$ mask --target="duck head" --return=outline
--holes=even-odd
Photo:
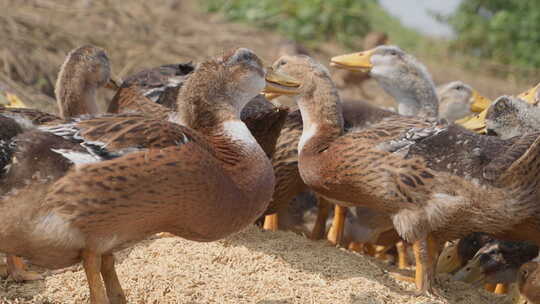
[[[454,121],[464,117],[473,113],[479,113],[488,107],[491,102],[489,99],[481,95],[470,86],[460,81],[453,81],[436,89],[440,100],[439,107],[439,114],[440,118],[444,118],[450,121]]]
[[[60,110],[60,115],[64,118],[85,114],[97,114],[98,111],[95,99],[96,89],[103,87],[109,88],[114,90],[118,88],[118,84],[111,76],[111,68],[108,56],[103,49],[92,45],[85,45],[71,51],[62,65],[59,74],[56,85],[55,93]]]
[[[393,96],[398,104],[398,112],[403,115],[417,116],[437,118],[438,114],[438,99],[435,90],[434,84],[426,68],[412,56],[396,46],[388,45],[383,45],[366,51],[338,56],[331,58],[331,65],[335,67],[344,69],[368,72],[370,76],[377,80],[380,86],[388,93]]]

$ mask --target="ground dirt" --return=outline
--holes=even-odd
[[[263,232],[254,227],[218,242],[208,243],[191,242],[178,238],[166,238],[147,240],[131,248],[118,253],[118,273],[129,303],[246,303],[275,304],[298,303],[411,304],[502,304],[508,302],[504,297],[492,295],[464,284],[450,281],[447,276],[439,277],[439,297],[417,297],[413,295],[414,285],[397,281],[388,274],[395,269],[377,261],[346,250],[333,247],[324,241],[315,242],[291,232]],[[84,274],[80,266],[66,269],[56,274],[49,273],[44,281],[20,284],[9,281],[0,281],[0,303],[88,303],[88,290]]]

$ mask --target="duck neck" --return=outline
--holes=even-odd
[[[267,191],[269,183],[273,185],[274,180],[272,166],[270,161],[245,124],[239,117],[240,110],[231,104],[229,95],[221,94],[213,94],[211,99],[204,95],[205,90],[197,90],[197,93],[184,95],[178,103],[177,111],[171,119],[175,122],[188,127],[197,131],[205,137],[209,146],[208,150],[221,164],[223,168],[245,194],[249,198],[255,199],[259,197],[261,191]],[[236,97],[243,99],[250,99],[250,96]]]
[[[398,107],[398,113],[402,115],[432,118],[438,118],[438,105],[439,103],[434,84],[429,76],[419,73],[414,75],[402,75],[401,77],[397,77],[397,81],[394,79],[385,79],[377,78],[382,88],[396,100]]]
[[[57,82],[55,92],[60,115],[64,119],[85,114],[89,114],[94,115],[98,113],[98,107],[96,101],[96,97],[97,85],[88,84],[85,80],[85,78],[78,75],[71,74],[62,69]]]
[[[303,131],[298,148],[299,153],[318,153],[324,150],[329,143],[343,134],[343,120],[342,107],[337,89],[331,79],[327,75],[315,72],[304,84],[306,87],[303,94],[297,97],[297,102],[301,112],[303,123]]]

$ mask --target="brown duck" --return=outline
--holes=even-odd
[[[151,234],[164,231],[192,240],[212,241],[244,228],[264,212],[272,196],[274,180],[271,164],[265,154],[239,118],[240,111],[247,102],[265,87],[265,70],[257,56],[247,49],[237,49],[218,60],[210,60],[201,64],[182,89],[182,102],[178,102],[178,114],[174,123],[133,114],[109,115],[93,118],[78,118],[69,123],[44,127],[21,136],[36,138],[33,142],[17,146],[23,155],[9,172],[16,172],[31,160],[24,156],[25,150],[32,156],[32,148],[53,139],[60,142],[53,151],[75,165],[59,178],[35,173],[25,178],[29,185],[8,193],[0,203],[3,224],[0,230],[0,251],[25,257],[34,263],[49,268],[62,268],[82,261],[90,288],[91,303],[125,303],[125,298],[114,269],[113,251],[128,243],[140,240]],[[274,81],[272,87],[295,92],[289,81],[285,87]]]
[[[446,127],[424,119],[408,117],[390,117],[357,132],[344,133],[342,111],[337,92],[325,68],[306,57],[283,57],[273,65],[276,70],[285,72],[302,80],[301,94],[297,100],[303,119],[303,131],[299,146],[299,171],[304,182],[319,194],[338,204],[367,206],[389,214],[398,233],[405,239],[413,243],[417,261],[417,283],[419,291],[430,291],[438,248],[444,241],[457,238],[475,231],[484,231],[493,233],[512,232],[520,224],[535,219],[537,208],[533,202],[536,198],[536,179],[520,171],[532,164],[535,169],[535,150],[540,148],[536,140],[531,148],[506,170],[497,187],[488,185],[479,188],[468,179],[456,174],[431,168],[421,155],[407,158],[395,148],[407,141],[426,133],[440,134]],[[378,47],[378,52],[398,57],[402,53],[397,47]],[[502,213],[492,206],[497,201],[506,212]],[[414,107],[427,114],[433,114],[428,108]],[[457,225],[450,224],[457,219],[464,223]],[[449,137],[446,145],[456,144]]]
[[[59,111],[63,118],[47,113],[35,109],[17,108],[0,108],[0,129],[2,129],[0,136],[1,145],[0,150],[0,168],[3,168],[0,178],[4,179],[4,174],[8,171],[14,152],[12,139],[25,130],[41,124],[58,122],[62,119],[84,114],[96,114],[95,98],[96,90],[101,87],[116,89],[116,83],[110,78],[111,72],[108,56],[103,49],[90,45],[85,45],[71,51],[62,65],[59,74],[56,85],[56,92]],[[36,273],[26,271],[22,259],[8,254],[7,259],[7,271],[15,281],[23,281],[40,279],[42,277]],[[3,182],[0,188],[1,193],[5,194],[15,185]],[[38,166],[37,161],[33,166]],[[33,168],[29,170],[37,170]]]
[[[176,115],[176,101],[181,87],[195,69],[196,65],[189,63],[181,63],[177,64],[170,64],[143,70],[125,78],[119,89],[109,105],[108,113],[140,113],[152,117],[166,120]],[[267,101],[261,93],[250,101],[243,109],[240,115],[241,119],[247,126],[259,144],[270,158],[274,152],[277,138],[287,116],[288,108],[283,106],[275,106]],[[288,90],[280,90],[277,86],[273,88],[273,92],[279,91],[283,94],[289,94]],[[273,75],[268,75],[267,79],[271,84]],[[280,82],[286,81],[283,77]]]

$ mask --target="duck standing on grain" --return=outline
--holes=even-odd
[[[240,112],[247,102],[265,88],[270,91],[295,93],[299,84],[272,71],[265,71],[259,58],[250,50],[239,48],[216,60],[209,60],[201,64],[181,89],[182,101],[178,103],[178,113],[173,123],[135,114],[110,115],[77,118],[68,123],[41,128],[22,135],[38,139],[43,138],[45,142],[27,143],[31,147],[45,143],[50,136],[63,139],[67,147],[55,151],[76,164],[59,179],[34,179],[26,186],[11,192],[0,201],[1,212],[4,223],[0,228],[0,251],[25,257],[34,263],[49,268],[63,268],[82,261],[90,289],[91,303],[125,303],[126,300],[114,268],[113,251],[121,246],[144,238],[158,232],[168,232],[190,240],[211,241],[219,239],[244,228],[262,214],[271,199],[274,186],[274,179],[271,163],[239,117]],[[18,163],[11,166],[13,171],[20,169]],[[273,80],[265,82],[265,76]]]
[[[493,233],[514,232],[514,228],[527,221],[534,221],[538,207],[535,202],[537,198],[536,187],[538,182],[533,173],[522,172],[523,168],[536,167],[536,150],[540,149],[540,140],[534,140],[534,144],[506,170],[496,186],[479,187],[466,178],[452,172],[431,168],[422,153],[406,159],[402,153],[393,153],[404,147],[414,147],[416,138],[433,134],[447,137],[446,146],[453,144],[453,140],[446,132],[447,125],[438,125],[429,119],[414,117],[394,116],[355,132],[343,133],[343,116],[339,96],[326,68],[307,57],[297,56],[284,56],[273,64],[275,69],[302,80],[301,93],[297,99],[303,119],[303,132],[299,144],[299,171],[304,182],[320,195],[337,204],[350,206],[359,205],[376,209],[391,216],[394,225],[400,236],[413,244],[417,265],[416,283],[419,292],[431,292],[438,249],[445,241],[457,238],[475,231],[484,231]],[[398,102],[412,114],[429,118],[437,115],[436,94],[431,81],[418,76],[419,85],[431,86],[426,96],[419,101],[427,103],[422,108],[417,100],[406,94]],[[406,55],[398,47],[377,47],[369,53],[374,60],[398,60]],[[340,57],[336,63],[356,67],[351,62],[369,63],[365,56],[354,54],[354,58]],[[473,138],[479,135],[470,134]]]
[[[4,169],[0,177],[2,181],[0,188],[1,193],[4,194],[17,185],[6,181],[6,176],[10,174],[9,167],[13,157],[18,157],[14,148],[18,143],[30,140],[20,137],[16,142],[12,141],[17,135],[30,128],[47,123],[59,122],[64,119],[84,114],[97,114],[97,105],[95,100],[96,90],[102,87],[113,89],[117,88],[116,84],[111,77],[111,70],[108,57],[103,49],[90,45],[85,45],[71,51],[62,65],[57,81],[55,90],[60,117],[33,109],[19,108],[0,108],[0,127],[3,131],[0,135],[1,148],[0,167]],[[17,256],[7,255],[7,273],[16,281],[28,281],[40,279],[40,275],[34,272],[26,271],[23,260]],[[51,151],[47,146],[45,150],[35,154],[33,162],[27,169],[51,175],[55,175],[57,171],[46,167],[39,168],[42,159],[48,159],[44,164],[51,164],[50,158],[59,160],[61,165],[67,162],[59,155]],[[64,172],[66,167],[56,164],[57,167],[62,167],[59,171]],[[14,181],[19,179],[11,175],[10,180]]]
[[[490,101],[481,95],[474,89],[470,86],[460,81],[454,81],[441,86],[437,89],[436,93],[439,100],[439,113],[438,117],[452,121],[465,115],[472,112],[480,112],[489,106]],[[366,243],[377,244],[381,243],[388,244],[388,240],[395,239],[389,231],[385,231],[391,222],[389,218],[378,215],[372,216],[378,212],[371,210],[367,211],[365,207],[356,207],[362,210],[350,210],[355,214],[345,220],[346,208],[339,206],[335,206],[335,214],[329,236],[329,240],[334,243],[339,243],[339,239],[346,238],[343,226],[346,220],[350,224],[357,226],[363,225],[362,223],[368,222],[371,224],[367,228],[374,232],[370,237],[370,239],[362,238],[355,242],[354,246],[366,246],[371,247],[371,245]],[[398,264],[400,269],[405,269],[408,265],[405,252],[407,247],[405,243],[398,243],[399,263]],[[396,73],[390,68],[384,77],[388,79],[398,79],[405,74],[421,73],[411,68],[406,68],[404,73]],[[384,246],[379,248],[379,254],[385,251],[392,247]],[[378,241],[377,238],[381,232],[385,232],[385,238]],[[354,231],[354,227],[347,230]],[[417,92],[422,91],[422,89],[418,89]],[[405,79],[412,79],[410,76]],[[382,77],[375,75],[379,79]],[[414,86],[410,91],[414,91]],[[370,217],[368,220],[364,217]],[[429,89],[429,85],[425,88]]]

